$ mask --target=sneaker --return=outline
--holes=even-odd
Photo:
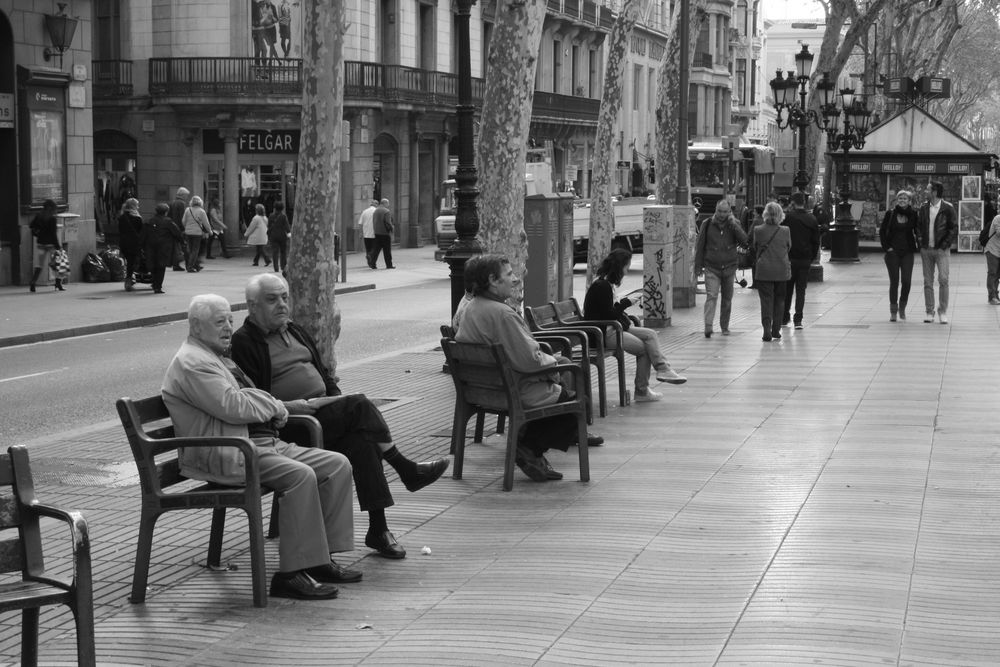
[[[794,329],[797,330],[801,330],[803,329],[803,325],[801,322],[798,322],[794,323]]]
[[[926,323],[930,323],[934,322],[934,317],[933,313],[927,313],[923,321]]]
[[[634,402],[640,403],[643,402],[655,402],[661,400],[663,395],[648,388],[645,393],[641,393],[637,390],[634,397]]]
[[[990,305],[1000,305],[1000,298],[998,298],[994,297],[989,300]]]
[[[542,462],[542,459],[533,452],[522,446],[517,446],[515,462],[524,474],[534,481],[539,482],[543,482],[548,481],[548,474]]]
[[[673,369],[668,366],[666,369],[658,370],[656,376],[657,381],[673,384],[682,384],[687,381],[686,377],[676,373]],[[728,333],[727,331],[723,331],[724,335]]]
[[[939,320],[941,324],[948,324],[948,319],[946,313],[940,313],[939,316]]]
[[[705,338],[711,338],[713,331],[710,329],[706,329],[704,333]]]
[[[723,329],[722,328],[721,333],[723,336],[729,336],[730,334],[730,330],[728,329]]]

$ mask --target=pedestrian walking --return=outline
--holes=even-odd
[[[706,297],[704,308],[704,334],[707,339],[712,336],[716,307],[721,291],[720,326],[723,336],[728,335],[735,276],[738,266],[738,246],[747,243],[747,235],[739,223],[732,214],[729,202],[725,199],[718,201],[713,217],[703,223],[696,242],[695,272],[704,270]]]
[[[207,213],[204,209],[202,199],[197,196],[191,197],[191,203],[183,215],[183,228],[187,241],[188,254],[186,260],[187,271],[192,273],[201,271],[203,267],[201,263],[200,253],[202,242],[210,237],[212,230]]]
[[[169,216],[176,226],[182,233],[181,240],[175,245],[171,262],[173,271],[185,271],[184,267],[181,266],[181,262],[184,261],[187,253],[185,237],[183,233],[184,227],[183,221],[184,215],[188,207],[188,200],[191,192],[185,187],[179,187],[176,192],[175,199],[169,206]]]
[[[177,244],[181,242],[183,238],[182,232],[169,216],[171,206],[165,203],[159,203],[155,209],[155,215],[149,220],[145,222],[140,233],[140,244],[143,250],[148,271],[151,275],[151,283],[154,293],[163,294],[163,284],[166,268],[172,264],[174,250]]]
[[[35,247],[33,257],[33,273],[29,285],[29,292],[35,292],[38,279],[43,269],[49,267],[53,252],[63,248],[58,235],[58,225],[56,216],[57,206],[53,200],[48,199],[43,202],[43,210],[36,214],[30,224],[30,229],[35,241]],[[65,291],[61,276],[56,276],[54,288],[59,291]]]
[[[247,243],[255,247],[256,251],[252,264],[254,266],[259,266],[259,261],[262,256],[267,267],[270,263],[270,259],[267,254],[266,249],[266,245],[268,241],[268,224],[265,207],[261,204],[257,204],[255,208],[256,215],[252,219],[245,232],[244,237]]]
[[[391,254],[392,234],[394,228],[393,219],[389,206],[389,200],[383,198],[373,214],[373,224],[375,244],[370,265],[371,269],[377,268],[377,261],[380,251],[384,258],[387,269],[395,269]]]
[[[275,271],[285,274],[287,266],[287,259],[289,240],[291,235],[290,222],[284,211],[284,204],[279,201],[274,204],[272,215],[268,217],[267,230],[267,236],[271,248]]]
[[[789,229],[791,240],[789,255],[791,275],[786,287],[782,320],[782,325],[788,325],[791,319],[795,329],[802,329],[804,306],[810,268],[814,259],[818,257],[820,246],[820,231],[818,221],[806,208],[807,196],[804,192],[796,192],[792,194],[790,207],[782,224]],[[795,308],[793,320],[791,310],[794,291]]]
[[[949,299],[949,262],[951,245],[957,231],[957,217],[954,206],[943,199],[943,184],[938,181],[930,181],[927,190],[929,198],[919,209],[917,231],[923,270],[923,282],[926,313],[924,323],[933,323],[935,314],[934,275],[937,270],[938,288],[937,313],[941,324],[948,324],[947,310]]]
[[[780,203],[770,202],[765,207],[762,224],[753,230],[752,246],[755,252],[757,269],[755,282],[760,302],[761,322],[763,331],[762,340],[766,342],[781,338],[779,319],[782,315],[786,285],[791,275],[791,269],[788,252],[791,246],[791,238],[789,228],[780,225],[785,215]]]
[[[134,198],[130,198],[125,201],[122,212],[118,219],[120,253],[125,263],[124,282],[124,291],[132,291],[135,281],[134,276],[138,268],[141,245],[139,240],[143,225],[143,221],[139,212],[139,201]]]
[[[989,304],[994,305],[1000,305],[1000,295],[998,295],[998,279],[1000,279],[1000,215],[996,215],[990,223],[987,235],[987,242],[984,247],[984,252],[987,268],[987,285]]]
[[[889,277],[890,321],[905,320],[915,254],[919,251],[917,235],[918,213],[911,205],[912,195],[908,190],[899,190],[896,195],[896,201],[894,207],[886,212],[879,230],[879,236]]]
[[[377,268],[374,263],[373,254],[375,251],[375,238],[373,220],[374,215],[379,203],[377,200],[371,200],[369,205],[361,214],[358,221],[357,226],[361,231],[365,250],[366,261],[369,267],[373,270]]]
[[[213,241],[217,239],[222,257],[228,259],[230,256],[225,239],[225,232],[228,228],[224,223],[218,198],[213,198],[208,209],[208,214],[210,223],[213,230],[207,241],[206,254],[206,259],[214,259],[212,252],[212,247]]]

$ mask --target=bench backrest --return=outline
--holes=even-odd
[[[555,309],[552,304],[524,307],[525,319],[532,331],[537,331],[543,328],[559,325]]]
[[[510,411],[519,407],[518,393],[510,391],[517,386],[502,346],[466,343],[461,343],[447,339],[442,339],[441,344],[446,356],[457,393],[469,404],[493,410]]]
[[[27,451],[24,447],[12,447],[8,454],[0,455],[0,573],[21,572],[37,572],[44,569],[40,528],[37,515],[22,511],[23,506],[35,503],[33,483]]]
[[[140,476],[140,483],[143,494],[158,493],[162,489],[188,479],[180,473],[179,462],[175,456],[156,458],[158,454],[175,451],[176,447],[158,441],[175,437],[174,428],[167,409],[160,394],[148,398],[135,400],[126,397],[118,400],[116,406],[130,445]]]
[[[583,319],[581,311],[575,298],[556,302],[551,302],[550,305],[554,311],[556,320],[562,322],[573,322]]]

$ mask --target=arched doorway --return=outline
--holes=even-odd
[[[13,194],[18,192],[16,176],[17,172],[17,144],[14,120],[16,92],[16,84],[13,35],[10,21],[4,12],[0,10],[0,115],[0,172],[7,174],[10,180],[4,189],[12,196],[0,197],[0,284],[19,284],[20,264],[20,226],[18,197]]]

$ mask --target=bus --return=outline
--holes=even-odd
[[[750,207],[764,204],[773,187],[774,163],[774,150],[768,147],[740,142],[737,159],[731,159],[730,151],[724,149],[720,142],[694,142],[689,144],[690,190],[692,203],[698,208],[698,224],[712,215],[719,200],[730,194],[737,203]]]

